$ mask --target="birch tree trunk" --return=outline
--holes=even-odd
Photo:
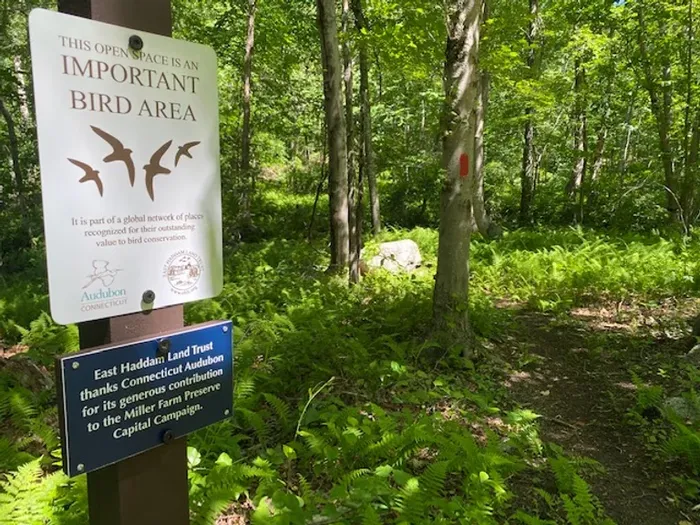
[[[523,154],[521,178],[521,197],[519,221],[522,225],[530,224],[532,218],[531,207],[534,198],[536,179],[536,158],[534,141],[535,137],[534,121],[533,120],[534,108],[530,106],[525,109],[526,120],[525,125]],[[536,55],[535,42],[537,37],[539,22],[539,5],[538,0],[529,0],[530,16],[530,21],[526,37],[528,45],[527,64],[530,78],[535,78]]]
[[[342,82],[343,73],[340,57],[336,11],[334,0],[317,0],[317,22],[320,31],[324,85],[325,116],[328,138],[329,162],[330,237],[331,271],[341,271],[347,267],[349,258],[348,190],[348,180],[346,126],[343,109]]]
[[[443,126],[444,137],[443,150],[443,161],[446,171],[446,175],[441,194],[438,263],[434,295],[434,323],[439,330],[451,329],[465,337],[468,345],[471,339],[468,308],[469,282],[469,260],[471,233],[472,203],[474,186],[469,179],[475,172],[478,93],[478,58],[480,27],[481,0],[450,0],[447,5],[447,22],[448,34],[444,77],[445,103]]]
[[[243,76],[243,118],[242,137],[241,170],[245,183],[248,188],[243,199],[242,208],[243,221],[247,223],[251,221],[251,200],[255,190],[255,174],[251,171],[250,160],[251,130],[252,66],[255,38],[255,28],[256,0],[248,0],[248,21],[246,45],[244,61]]]

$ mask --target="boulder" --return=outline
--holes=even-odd
[[[412,272],[422,265],[422,259],[418,245],[413,240],[402,240],[380,244],[380,253],[369,261],[369,268],[382,268],[391,272],[396,273],[400,271]]]
[[[673,397],[665,400],[663,404],[665,409],[672,412],[683,420],[692,422],[693,423],[700,421],[700,407],[689,399],[681,397]]]
[[[694,346],[690,352],[685,356],[685,360],[694,366],[700,368],[700,344]]]

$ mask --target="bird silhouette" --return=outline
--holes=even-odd
[[[125,148],[123,144],[118,139],[101,129],[91,125],[92,130],[113,148],[113,152],[102,159],[105,163],[116,162],[120,161],[124,163],[127,169],[131,186],[133,187],[135,182],[135,168],[132,157],[132,150]]]
[[[167,175],[171,173],[171,171],[160,164],[163,156],[171,146],[172,139],[161,146],[152,156],[148,164],[143,167],[146,173],[146,185],[148,193],[152,201],[155,200],[154,195],[153,180],[156,175]]]
[[[95,182],[99,191],[101,198],[103,195],[103,184],[99,176],[99,171],[95,170],[90,166],[82,162],[72,159],[68,158],[69,161],[76,166],[84,170],[85,174],[78,182],[83,183],[90,181]]]
[[[191,156],[190,150],[201,143],[200,141],[193,141],[195,142],[190,142],[183,145],[178,148],[175,159],[175,166],[177,166],[182,156],[185,156],[192,159],[192,154]]]

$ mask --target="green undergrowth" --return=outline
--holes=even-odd
[[[498,241],[488,242],[477,236],[472,244],[471,262],[472,288],[477,295],[484,294],[494,299],[506,299],[545,311],[564,311],[574,306],[605,301],[643,303],[669,297],[682,297],[694,295],[700,290],[700,238],[670,240],[654,235],[620,234],[606,234],[574,228],[559,230],[523,230],[507,233]],[[383,234],[381,240],[412,239],[419,245],[425,258],[425,263],[435,271],[438,233],[430,229],[417,229],[410,231],[394,231]],[[372,241],[367,249],[375,248],[376,241]]]
[[[235,409],[233,417],[189,437],[190,492],[193,523],[213,523],[217,515],[240,515],[254,523],[289,524],[316,523],[557,523],[584,524],[610,523],[589,489],[578,462],[539,442],[536,414],[513,406],[502,387],[503,362],[483,354],[471,361],[462,360],[459,349],[441,347],[430,338],[431,301],[437,234],[429,229],[384,232],[380,240],[411,238],[419,244],[424,256],[424,267],[410,276],[371,271],[360,285],[349,289],[344,279],[327,276],[324,246],[279,238],[257,243],[234,243],[226,249],[226,284],[220,298],[189,305],[185,311],[188,324],[218,319],[235,321]],[[692,294],[695,289],[699,245],[648,238],[616,238],[573,230],[554,232],[514,232],[495,242],[474,241],[471,313],[477,335],[484,339],[499,336],[508,322],[508,314],[493,305],[499,300],[521,301],[542,309],[556,309],[599,299],[649,301],[663,296]],[[86,504],[84,476],[69,480],[56,470],[60,464],[51,370],[53,355],[78,348],[76,327],[57,327],[46,313],[46,292],[40,278],[5,277],[0,295],[0,345],[23,349],[0,369],[0,493],[0,523],[85,523]],[[524,508],[517,493],[521,479],[541,479],[550,475],[557,483],[534,486],[536,500]],[[368,257],[378,246],[374,240],[365,247]]]

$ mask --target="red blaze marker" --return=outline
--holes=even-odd
[[[460,157],[460,177],[463,178],[467,178],[469,174],[469,159],[468,155],[463,153]]]

